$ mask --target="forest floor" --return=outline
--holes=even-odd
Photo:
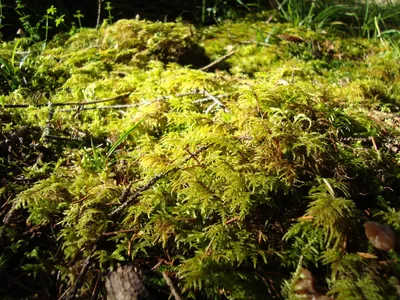
[[[267,13],[198,29],[189,24],[150,22],[138,19],[124,20],[96,29],[84,28],[72,36],[58,34],[51,41],[32,43],[26,36],[0,45],[0,123],[0,293],[7,299],[95,299],[110,295],[110,280],[123,266],[141,282],[136,294],[161,299],[176,298],[215,299],[399,299],[400,293],[399,242],[394,239],[400,234],[400,126],[400,45],[390,40],[351,32],[340,23],[324,28],[308,28],[280,22],[276,15]]]

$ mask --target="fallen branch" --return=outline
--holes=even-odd
[[[101,274],[98,274],[95,284],[94,288],[93,288],[91,296],[91,300],[95,300],[98,299],[99,287],[101,285],[99,285],[101,277]]]
[[[171,292],[175,299],[176,300],[182,300],[181,296],[179,294],[176,289],[171,280],[165,271],[163,272],[162,273],[164,280],[165,278],[166,283],[170,289]]]
[[[86,110],[92,110],[97,109],[95,110],[106,109],[118,109],[125,108],[136,107],[139,105],[137,104],[122,104],[118,105],[114,105],[100,106],[84,107],[80,107],[76,109],[63,109],[58,111],[61,112],[67,112],[76,111],[78,112]]]
[[[194,100],[193,103],[200,103],[205,102],[211,100],[213,100],[209,98],[211,97],[204,97],[206,98],[202,98]],[[223,98],[228,96],[226,95],[219,95],[217,96],[213,96],[217,98]]]
[[[97,247],[96,245],[92,248],[90,256],[88,256],[84,262],[83,266],[74,284],[68,293],[67,293],[59,298],[59,300],[70,300],[75,298],[75,295],[79,288],[80,288],[82,280],[86,274],[89,268],[91,261],[93,257],[93,254]]]
[[[223,103],[217,99],[218,98],[214,96],[208,92],[209,91],[204,90],[204,94],[208,97],[214,101],[214,102],[205,112],[206,114],[211,111],[212,108],[216,105],[217,105],[223,108],[225,112],[229,112],[229,111]]]
[[[223,56],[209,64],[201,68],[200,70],[203,71],[207,70],[212,67],[225,60],[234,54],[235,54],[235,51],[232,51],[227,54]]]
[[[116,216],[122,212],[126,207],[135,201],[141,196],[143,192],[147,190],[154,185],[157,181],[166,176],[171,172],[177,169],[177,167],[171,169],[164,173],[157,174],[152,178],[145,184],[136,188],[131,196],[124,202],[108,215],[110,216],[108,217],[112,218]],[[207,149],[208,146],[201,145],[197,150],[186,157],[185,156],[185,160],[181,163],[184,163],[188,161],[195,156],[196,156],[203,151]]]
[[[133,182],[130,182],[128,185],[123,191],[119,199],[119,200],[121,203],[126,201],[127,197],[130,195],[132,186],[133,184]]]
[[[47,119],[45,127],[42,134],[42,138],[44,142],[46,142],[48,141],[47,138],[50,134],[51,128],[51,122],[55,112],[51,102],[49,100],[48,105],[49,111],[48,115],[48,119]]]
[[[136,200],[143,192],[147,190],[152,186],[160,179],[166,176],[171,170],[163,174],[157,174],[144,185],[137,188],[132,196],[129,197],[126,202],[123,203],[108,215],[110,216],[108,217],[112,218],[119,214],[121,212],[130,204]]]
[[[107,236],[116,235],[120,233],[128,233],[137,231],[138,230],[134,228],[132,229],[124,229],[116,231],[110,232],[105,232],[104,231],[103,236]]]
[[[109,105],[85,107],[84,106],[96,104],[119,99],[130,95],[133,92],[130,92],[113,97],[93,101],[83,102],[75,102],[57,103],[39,104],[33,105],[23,104],[3,105],[2,108],[23,108],[36,107],[38,108],[48,106],[50,107],[49,116],[42,138],[46,139],[65,140],[76,140],[56,136],[52,136],[49,134],[50,124],[49,120],[52,118],[55,111],[53,107],[72,106],[79,106],[76,108],[61,109],[57,112],[70,112],[74,111],[76,114],[84,110],[120,109],[123,109],[142,106],[149,105],[156,102],[168,100],[174,97],[183,97],[193,95],[201,95],[207,97],[195,100],[194,103],[199,103],[211,100],[215,101],[207,108],[206,113],[210,112],[216,105],[223,107],[225,111],[229,111],[226,108],[218,98],[226,97],[226,95],[221,95],[215,96],[204,90],[196,90],[193,91],[174,95],[163,96],[150,100],[145,100],[139,103],[131,104],[125,104]],[[226,54],[225,59],[228,57]]]
[[[379,151],[376,143],[374,137],[371,136],[370,138],[372,142],[374,149],[374,150],[378,152]]]
[[[99,103],[106,102],[119,99],[130,95],[133,92],[126,92],[128,93],[120,94],[120,95],[108,98],[97,100],[85,102],[74,102],[56,103],[52,103],[51,105],[52,107],[65,106],[82,106]],[[3,105],[0,107],[7,108],[19,108],[38,107],[44,107],[50,105],[48,104],[36,104],[32,105],[26,104],[12,104],[8,105]]]
[[[236,39],[232,36],[233,35],[229,33],[228,36],[229,34],[229,39],[234,42],[238,44],[249,45],[247,44],[252,44],[264,46],[271,46],[270,44],[262,42],[254,41],[256,40],[244,41],[240,41]]]
[[[167,100],[171,99],[173,97],[182,97],[190,95],[196,95],[193,93],[186,93],[184,94],[180,94],[173,96],[166,96],[160,97],[150,101],[150,100],[135,104],[125,104],[113,105],[101,106],[83,107],[67,109],[62,109],[58,111],[61,112],[69,112],[74,111],[78,112],[86,110],[92,110],[97,109],[95,110],[108,109],[122,109],[142,106],[151,104],[158,101]],[[195,100],[194,103],[198,103],[205,102],[211,100],[217,99],[218,102],[222,104],[218,99],[218,98],[222,98],[227,96],[226,95],[222,95],[214,96],[210,95],[213,97],[207,97]],[[201,92],[195,94],[200,94],[202,95],[206,92],[205,91]]]
[[[83,139],[71,138],[67,137],[63,137],[52,135],[45,135],[47,136],[43,136],[44,139],[45,137],[47,141],[51,139],[54,140],[65,141],[81,143],[83,142]]]

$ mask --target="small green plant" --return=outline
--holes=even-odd
[[[40,36],[39,31],[40,22],[39,22],[34,26],[32,25],[30,21],[31,15],[27,15],[25,12],[25,5],[22,0],[16,0],[16,5],[15,10],[18,15],[19,15],[19,19],[25,32],[32,41],[35,41],[40,40]]]
[[[4,13],[3,15],[3,10],[4,6],[3,2],[0,0],[0,29],[4,26],[3,21],[5,18]]]
[[[347,27],[354,36],[369,38],[377,38],[381,36],[381,30],[387,30],[391,29],[386,27],[388,23],[396,23],[400,14],[399,6],[395,4],[387,6],[382,6],[368,0],[363,4],[359,4],[353,12],[347,12],[346,15],[353,17],[356,21],[356,26],[350,23]]]
[[[104,153],[104,149],[100,146],[95,146],[92,139],[91,140],[91,148],[87,150],[87,149],[83,148],[84,154],[83,154],[80,162],[83,168],[84,168],[93,172],[101,172],[107,168],[107,158],[108,158]]]
[[[20,17],[19,18],[25,33],[28,33],[27,37],[33,42],[40,41],[43,37],[43,43],[42,50],[44,50],[46,46],[47,41],[49,37],[49,31],[53,28],[50,24],[50,20],[54,20],[55,27],[59,27],[62,23],[66,29],[69,29],[65,22],[65,15],[57,16],[57,9],[53,4],[48,8],[42,18],[37,22],[35,26],[32,26],[30,20],[30,15],[25,14],[25,6],[21,0],[16,1],[17,4],[15,10]],[[40,29],[44,29],[44,38],[43,33]],[[45,25],[41,26],[42,22]]]
[[[201,7],[201,22],[204,24],[210,21],[217,23],[225,19],[236,19],[238,16],[238,7],[244,9],[248,12],[251,12],[251,7],[255,7],[260,8],[258,3],[244,3],[244,1],[238,0],[233,1],[219,0],[213,0],[208,2],[205,0],[203,0]]]
[[[135,124],[120,136],[117,141],[113,144],[107,154],[107,158],[109,158],[123,141],[128,137],[130,133],[140,125],[143,121],[143,119]]]
[[[318,1],[286,0],[280,2],[276,0],[278,6],[278,10],[282,18],[286,21],[291,23],[295,27],[303,26],[316,29],[321,28],[327,25],[331,21],[336,20],[349,8],[344,5],[334,5],[329,2],[322,1]]]
[[[43,27],[45,30],[45,35],[43,43],[43,51],[45,47],[48,39],[49,30],[53,27],[49,25],[49,21],[53,19],[54,19],[54,15],[57,13],[57,9],[56,9],[53,4],[50,8],[48,8],[44,17],[44,20],[45,24]]]
[[[11,57],[9,60],[3,57],[0,57],[0,72],[2,79],[6,82],[2,86],[3,92],[7,93],[15,90],[21,86],[26,84],[26,80],[21,71],[25,61],[29,55],[29,52],[25,53],[18,63],[17,63],[16,59],[17,53],[21,44],[27,41],[23,39],[19,39],[15,41]]]
[[[83,28],[82,27],[82,25],[81,21],[84,17],[84,16],[81,12],[81,10],[77,10],[75,14],[72,16],[78,20],[79,29]]]
[[[384,40],[388,42],[390,46],[390,48],[393,54],[394,58],[400,58],[400,30],[392,29],[391,30],[387,30],[381,33],[380,37]]]
[[[46,39],[47,37],[47,30],[53,27],[48,26],[49,19],[50,20],[54,20],[55,26],[58,27],[62,24],[63,25],[68,29],[68,27],[65,23],[65,16],[64,14],[57,17],[57,8],[53,5],[51,5],[51,7],[47,9],[47,13],[44,18],[45,18],[46,24],[45,28],[46,30]],[[81,18],[84,16],[80,16]]]
[[[112,21],[114,17],[112,16],[112,12],[113,8],[111,4],[111,2],[107,1],[109,2],[104,3],[106,4],[104,9],[107,11],[107,20],[108,24],[112,24]]]

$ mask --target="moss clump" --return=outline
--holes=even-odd
[[[163,23],[159,22],[155,23],[137,19],[130,20],[121,20],[110,26],[103,26],[99,30],[91,29],[84,29],[66,41],[66,43],[63,47],[63,55],[71,55],[72,59],[80,57],[83,59],[88,59],[98,57],[98,59],[139,66],[144,66],[151,60],[159,60],[165,62],[177,62],[183,55],[194,47],[196,43],[196,39],[194,29],[191,25],[185,25],[181,23]],[[80,65],[83,61],[77,61],[73,60],[72,65]],[[74,53],[77,51],[91,51],[88,53]]]
[[[10,112],[0,116],[5,137],[15,142],[0,145],[2,165],[19,155],[29,158],[7,171],[0,198],[7,215],[0,227],[0,269],[11,276],[0,275],[8,287],[14,287],[17,274],[27,283],[27,290],[9,289],[9,297],[26,298],[32,289],[41,296],[60,287],[58,298],[79,280],[78,297],[86,299],[117,264],[132,264],[143,272],[146,284],[155,294],[168,298],[169,290],[160,277],[166,271],[185,297],[198,299],[223,298],[231,299],[300,298],[299,282],[306,283],[315,296],[327,295],[339,299],[391,299],[398,285],[398,238],[393,250],[386,253],[373,248],[364,232],[363,223],[373,221],[390,225],[395,235],[400,234],[398,184],[399,163],[398,66],[389,63],[394,56],[393,49],[385,44],[337,36],[276,23],[229,23],[206,30],[202,43],[211,57],[217,58],[230,44],[238,51],[225,62],[226,71],[206,72],[179,65],[180,57],[197,46],[188,26],[182,24],[152,23],[139,20],[124,20],[98,30],[86,29],[68,40],[65,49],[52,45],[31,60],[41,66],[32,77],[39,91],[47,91],[45,85],[53,82],[51,93],[37,98],[24,88],[18,88],[0,99]],[[244,43],[262,31],[265,35],[263,42]],[[36,104],[19,110],[8,106],[17,103]],[[18,128],[24,128],[24,143],[17,143]],[[41,146],[27,156],[29,143]],[[234,38],[223,36],[229,26],[234,32]],[[79,277],[86,262],[91,266]],[[17,181],[21,174],[31,181]],[[271,43],[263,46],[269,33]],[[39,153],[46,154],[47,159],[39,159]]]

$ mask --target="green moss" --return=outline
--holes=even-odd
[[[296,268],[307,267],[320,277],[319,283],[337,299],[390,295],[396,288],[396,281],[382,282],[374,274],[393,277],[398,271],[397,260],[381,265],[356,253],[371,253],[383,260],[389,255],[373,249],[362,232],[362,224],[369,219],[385,221],[398,233],[398,149],[398,64],[393,63],[394,53],[387,43],[347,38],[277,23],[256,21],[227,22],[201,31],[203,35],[200,44],[190,26],[179,23],[153,23],[136,19],[124,20],[98,30],[84,29],[67,40],[62,48],[59,41],[48,44],[44,51],[33,51],[26,69],[18,69],[18,78],[27,81],[1,97],[1,105],[5,105],[0,118],[4,142],[0,145],[2,165],[7,166],[1,173],[8,182],[0,196],[15,217],[1,228],[2,261],[7,261],[13,252],[22,262],[0,263],[0,270],[18,270],[27,281],[33,281],[33,270],[50,281],[56,271],[60,274],[58,284],[72,286],[87,257],[93,254],[90,268],[84,279],[85,288],[77,292],[83,298],[93,287],[99,274],[102,279],[117,262],[132,263],[146,271],[147,282],[159,282],[160,274],[154,267],[162,259],[176,275],[180,290],[187,298],[295,298]],[[234,50],[235,54],[209,72],[179,65],[180,58],[203,45],[212,60]],[[35,226],[47,233],[31,243]],[[11,44],[4,44],[5,58],[10,59]],[[15,109],[6,105],[24,103],[32,107]],[[87,104],[98,99],[105,102]],[[67,107],[55,105],[71,102]]]

